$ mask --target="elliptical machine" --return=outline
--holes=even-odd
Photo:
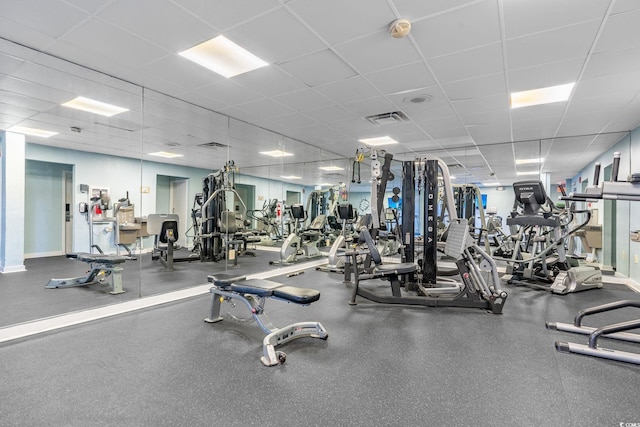
[[[599,268],[591,266],[581,266],[577,261],[567,256],[565,247],[568,237],[588,222],[591,211],[578,211],[587,214],[587,221],[573,229],[569,227],[575,212],[571,209],[560,209],[548,198],[541,181],[521,181],[513,184],[516,200],[515,206],[522,208],[512,213],[511,217],[507,219],[507,225],[519,227],[515,238],[515,246],[511,258],[507,260],[508,264],[506,274],[502,279],[513,284],[526,284],[532,287],[550,291],[556,294],[564,294],[602,287],[602,273]]]

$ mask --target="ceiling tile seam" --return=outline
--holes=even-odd
[[[72,4],[65,2],[67,4],[78,10],[88,15],[86,17],[76,24],[69,28],[62,34],[51,42],[45,45],[45,47],[41,50],[44,52],[48,52],[52,46],[59,42],[66,36],[70,33],[74,31],[85,24],[93,18],[98,18],[95,14],[90,13]],[[109,2],[98,9],[98,13],[113,3]]]
[[[254,20],[262,17],[279,9],[283,8],[283,6],[275,6],[249,18],[239,22],[229,27],[221,28],[216,27],[188,8],[183,6],[178,1],[174,0],[168,0],[168,1],[198,20],[214,30],[221,35],[225,34],[241,26],[249,23]]]
[[[593,41],[586,55],[585,59],[576,79],[576,83],[565,106],[559,123],[553,135],[556,136],[559,132],[563,124],[568,113],[569,108],[571,105],[576,89],[580,84],[592,55],[608,21],[611,12],[615,4],[615,0],[611,0],[605,13],[601,21]]]
[[[95,12],[91,12],[82,8],[82,7],[68,0],[60,0],[64,3],[73,8],[81,11],[91,16],[95,17],[101,12],[116,2],[116,0],[109,0],[107,1],[103,4],[98,7]]]
[[[411,23],[418,23],[423,21],[429,19],[441,16],[464,9],[471,6],[485,2],[487,0],[477,0],[475,1],[470,1],[464,4],[459,5],[451,8],[442,10],[438,12],[430,14],[415,18],[411,18]],[[397,18],[409,18],[406,16],[401,16],[394,3],[392,8],[396,14]],[[387,3],[392,4],[394,0],[387,0]]]

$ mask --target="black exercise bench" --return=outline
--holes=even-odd
[[[272,366],[284,363],[287,355],[281,351],[276,351],[275,347],[286,343],[292,340],[304,337],[320,338],[324,340],[328,339],[328,333],[319,322],[299,322],[280,328],[275,327],[266,317],[264,308],[267,297],[302,305],[308,305],[320,299],[320,291],[290,286],[264,279],[252,279],[246,280],[246,276],[236,277],[221,274],[216,276],[208,276],[208,281],[214,285],[210,290],[212,295],[210,316],[204,320],[209,323],[215,323],[223,320],[220,311],[222,301],[239,300],[245,305],[260,328],[265,332],[266,336],[263,341],[263,355],[260,361],[266,366]]]

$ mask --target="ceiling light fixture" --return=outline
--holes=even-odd
[[[6,130],[10,132],[20,133],[26,135],[34,136],[38,137],[47,138],[58,134],[58,132],[49,131],[35,128],[24,127],[20,126],[12,126]]]
[[[494,182],[491,182],[487,183],[481,183],[480,186],[485,187],[496,187],[500,186],[500,183]]]
[[[61,104],[63,106],[109,117],[128,111],[129,109],[80,96],[68,102]]]
[[[148,155],[153,156],[161,157],[166,158],[170,158],[183,157],[183,155],[164,151],[159,151],[161,152],[148,153]]]
[[[371,146],[380,146],[385,145],[398,144],[398,141],[395,140],[388,136],[385,136],[381,137],[361,139],[360,138],[359,142]]]
[[[566,84],[542,88],[518,92],[511,92],[511,108],[517,108],[565,101],[567,101],[576,82]]]
[[[178,54],[202,66],[227,78],[233,77],[268,65],[268,63],[225,37],[221,35],[192,47]]]
[[[532,175],[538,175],[541,173],[538,171],[527,171],[523,172],[519,172],[515,173],[519,176]]]
[[[325,171],[341,171],[345,169],[343,167],[335,166],[323,166],[318,168]]]
[[[293,175],[290,175],[286,176],[280,176],[281,178],[286,179],[290,179],[294,180],[297,179],[301,179],[301,177]]]
[[[543,163],[545,159],[546,158],[530,158],[526,159],[516,159],[515,162],[516,165],[535,164]]]
[[[293,156],[293,154],[280,150],[274,150],[270,151],[260,152],[260,154],[278,158],[278,157],[282,157]]]

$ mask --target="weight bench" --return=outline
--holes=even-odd
[[[75,260],[86,262],[92,267],[86,276],[73,278],[57,279],[52,278],[45,287],[49,289],[60,288],[64,288],[89,285],[97,283],[103,284],[108,283],[107,279],[111,278],[110,283],[112,290],[108,293],[113,294],[120,294],[125,292],[122,286],[122,279],[121,275],[123,268],[116,266],[125,262],[126,258],[119,255],[112,255],[81,253],[69,253],[65,257]]]
[[[233,299],[239,300],[245,305],[260,328],[265,332],[266,336],[263,341],[263,354],[260,361],[266,366],[273,366],[285,363],[287,357],[284,352],[275,350],[276,346],[284,344],[292,340],[305,337],[319,338],[324,340],[328,339],[328,333],[319,322],[299,322],[280,328],[275,327],[264,314],[264,308],[267,297],[302,305],[307,305],[320,299],[320,292],[316,290],[294,287],[267,280],[259,279],[244,280],[246,276],[237,278],[219,276],[208,276],[208,281],[214,284],[210,291],[212,295],[210,315],[204,322],[215,323],[224,320],[220,314],[221,302],[225,301],[229,302]]]

